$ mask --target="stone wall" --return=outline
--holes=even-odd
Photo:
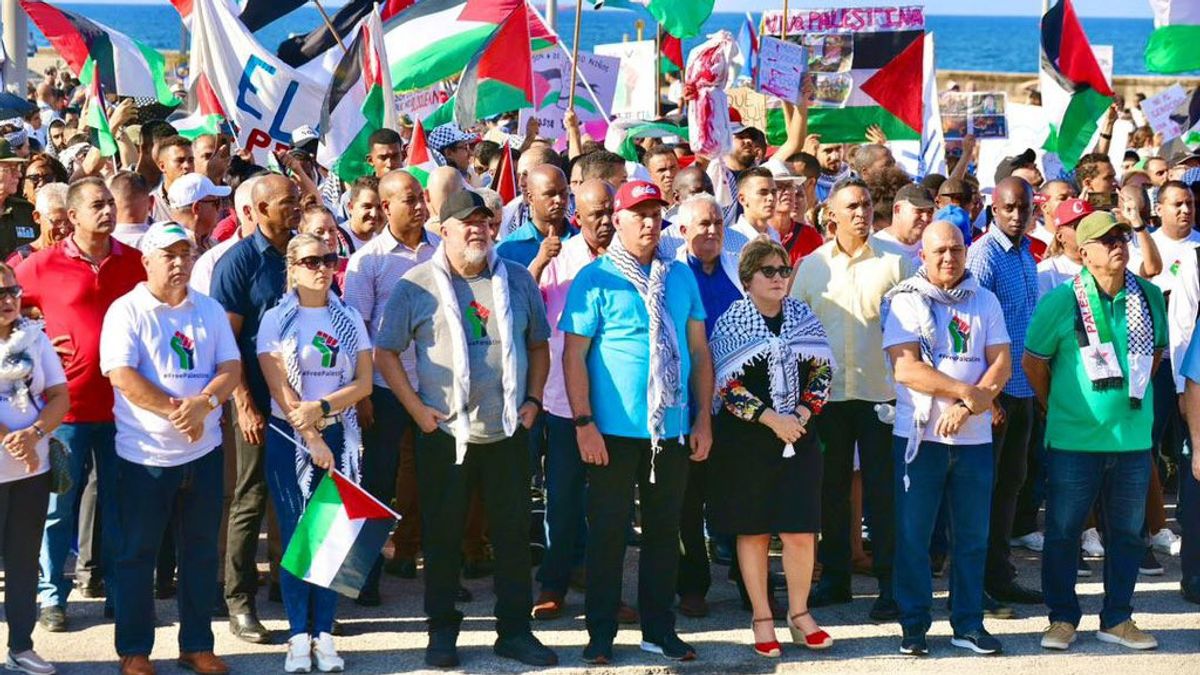
[[[1006,91],[1015,103],[1028,103],[1028,92],[1037,88],[1038,78],[1036,73],[1023,73],[957,71],[938,70],[938,90],[945,90],[951,81],[957,83],[963,91]],[[1131,102],[1138,92],[1151,96],[1179,82],[1186,88],[1200,86],[1200,78],[1191,77],[1135,76],[1115,76],[1114,81],[1114,90]]]

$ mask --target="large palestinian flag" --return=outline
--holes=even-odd
[[[386,50],[389,56],[393,84],[397,92],[416,90],[459,75],[468,62],[476,55],[505,19],[524,4],[524,0],[422,0],[387,20],[384,25]]]
[[[1099,120],[1113,102],[1114,93],[1098,63],[1070,0],[1061,0],[1042,17],[1041,32],[1041,67],[1043,76],[1064,92],[1067,98],[1065,106],[1055,102],[1061,97],[1043,95],[1043,107],[1051,127],[1051,134],[1044,148],[1056,152],[1066,170],[1073,169],[1091,144]]]
[[[165,59],[158,51],[119,32],[78,14],[57,8],[39,0],[21,0],[21,6],[77,77],[86,84],[90,83],[97,72],[103,93],[155,99],[160,103],[170,106],[179,105],[166,81]]]
[[[788,40],[804,45],[809,50],[809,68],[816,96],[809,112],[809,129],[827,143],[864,142],[868,126],[879,125],[890,140],[921,140],[924,121],[923,93],[925,42],[924,19],[922,7],[906,7],[890,13],[873,12],[870,8],[846,8],[789,13]],[[782,11],[764,13],[760,35],[780,35]]]
[[[1150,0],[1155,16],[1155,29],[1148,41],[1144,54],[1146,69],[1152,72],[1172,74],[1200,69],[1200,49],[1196,49],[1200,41],[1200,0]]]

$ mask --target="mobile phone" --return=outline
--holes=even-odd
[[[1088,203],[1095,209],[1099,211],[1113,211],[1117,206],[1117,192],[1109,192],[1107,193],[1089,193],[1086,198]]]

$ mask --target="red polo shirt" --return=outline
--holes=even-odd
[[[74,355],[62,358],[72,405],[63,421],[70,423],[112,422],[114,401],[112,385],[101,373],[99,362],[100,333],[104,317],[110,305],[146,278],[140,252],[113,239],[111,253],[97,267],[82,255],[71,236],[62,241],[29,257],[16,268],[17,281],[23,288],[22,305],[28,307],[38,307],[44,315],[46,335],[52,339],[65,334],[69,338],[64,346],[74,350]]]

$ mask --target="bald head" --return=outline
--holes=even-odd
[[[582,183],[576,190],[576,216],[583,235],[590,248],[598,252],[607,248],[615,231],[613,225],[613,206],[615,190],[609,182],[595,178]]]
[[[936,220],[926,227],[922,236],[922,248],[933,248],[943,242],[949,241],[958,243],[960,245],[965,245],[964,239],[961,231],[955,224],[942,220]]]
[[[400,169],[396,169],[388,172],[381,177],[379,183],[379,195],[381,200],[387,200],[402,192],[413,190],[420,192],[421,188],[419,181],[409,172]]]
[[[300,219],[300,195],[298,186],[287,177],[276,174],[265,175],[254,185],[252,193],[254,205],[255,219],[259,226],[270,236],[297,229]]]
[[[517,163],[517,169],[518,173],[527,174],[535,168],[548,164],[552,164],[556,158],[556,154],[551,147],[538,145],[531,147],[522,153]]]
[[[568,186],[565,174],[556,165],[544,164],[531,169],[526,178],[525,195],[530,207],[531,219],[541,232],[559,226],[565,217],[568,204]]]
[[[932,284],[945,289],[953,288],[960,282],[965,274],[967,252],[962,233],[957,226],[946,221],[937,220],[926,227],[923,233],[920,255],[925,273]]]
[[[429,175],[426,186],[426,200],[428,204],[430,213],[435,214],[439,213],[442,205],[447,198],[465,188],[461,175],[457,169],[449,166],[437,168]]]
[[[612,185],[603,180],[594,178],[583,182],[575,192],[577,205],[592,205],[608,201],[611,209],[611,204],[616,192]]]

